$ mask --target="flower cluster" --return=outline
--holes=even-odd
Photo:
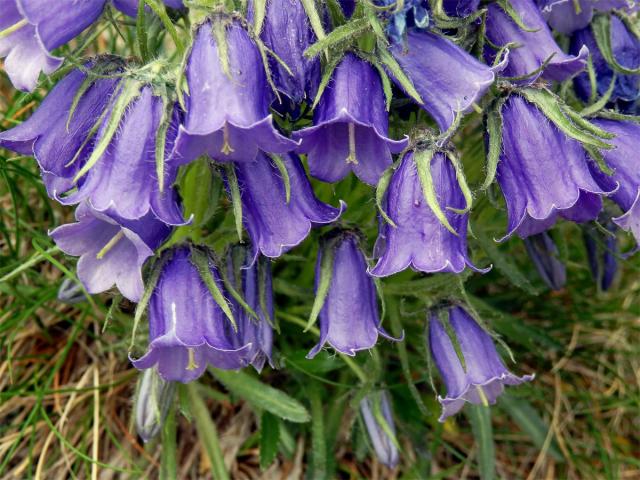
[[[567,275],[550,229],[561,219],[583,225],[592,271],[603,289],[611,287],[616,269],[616,229],[628,230],[640,242],[640,122],[640,43],[634,23],[635,7],[624,2],[587,0],[423,1],[340,1],[341,7],[312,12],[306,2],[291,0],[248,1],[248,8],[229,11],[231,2],[100,0],[61,0],[60,15],[49,15],[38,0],[0,0],[0,55],[12,84],[20,90],[34,91],[41,73],[51,74],[72,56],[67,44],[92,26],[106,10],[134,17],[160,15],[168,22],[191,18],[189,49],[152,60],[99,55],[72,64],[27,121],[0,133],[0,147],[36,158],[48,195],[63,205],[75,205],[75,223],[60,226],[49,233],[62,252],[79,258],[76,274],[88,293],[95,294],[115,288],[138,306],[137,319],[147,312],[149,343],[140,355],[130,353],[135,368],[147,370],[140,389],[167,391],[166,382],[192,382],[209,367],[227,369],[275,367],[274,334],[277,327],[270,264],[310,237],[320,238],[316,264],[315,298],[308,327],[319,321],[319,341],[307,356],[312,359],[327,346],[346,356],[375,347],[379,337],[401,342],[383,329],[384,278],[410,269],[415,275],[488,273],[467,240],[475,198],[499,187],[508,219],[500,242],[520,237],[542,279],[553,289],[563,289]],[[444,384],[441,421],[461,410],[465,402],[492,405],[505,387],[534,379],[510,373],[498,352],[490,329],[461,298],[450,292],[442,298],[425,300],[425,341]],[[197,163],[220,183],[242,244],[223,236],[192,234],[204,228],[188,201],[193,195],[180,180]],[[378,234],[374,247],[352,221],[343,220],[347,205],[340,200],[322,201],[313,186],[340,182],[352,173],[363,183],[377,188],[370,201],[378,206]],[[372,392],[361,400],[361,411],[376,452],[387,466],[399,462],[388,392]],[[479,186],[467,184],[464,160],[451,139],[480,112],[485,126],[486,180]],[[145,392],[138,421],[147,438],[157,433],[159,418],[144,417]]]

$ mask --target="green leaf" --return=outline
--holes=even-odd
[[[412,81],[404,72],[393,56],[388,51],[386,48],[378,48],[377,52],[381,62],[382,62],[402,88],[411,98],[419,104],[423,104],[423,101],[420,95],[415,88]]]
[[[502,108],[507,98],[502,98],[495,101],[488,109],[486,117],[486,128],[489,135],[488,144],[486,172],[486,176],[481,188],[484,191],[488,189],[493,182],[495,178],[502,148]]]
[[[329,291],[333,272],[333,268],[334,252],[331,244],[330,244],[323,248],[322,255],[320,273],[320,277],[312,309],[306,326],[304,330],[305,332],[314,326],[321,311]]]
[[[270,466],[276,458],[278,451],[278,446],[280,439],[280,423],[279,419],[268,411],[264,411],[261,418],[260,433],[260,466],[263,470]]]
[[[435,152],[431,150],[414,151],[414,159],[421,185],[425,201],[443,226],[452,233],[457,236],[458,234],[450,224],[444,212],[438,202],[434,183],[431,171],[431,161]]]
[[[235,222],[236,229],[239,240],[242,244],[243,220],[243,211],[240,189],[234,165],[231,163],[225,165],[225,169],[232,203]]]
[[[611,15],[607,14],[601,14],[593,17],[591,24],[591,28],[599,50],[606,61],[617,73],[628,75],[636,75],[640,74],[640,68],[628,68],[620,65],[614,55],[611,37]]]
[[[247,373],[240,371],[231,371],[212,368],[211,371],[215,378],[219,381],[233,394],[245,400],[251,404],[259,408],[267,411],[285,420],[297,423],[304,423],[310,421],[310,416],[306,408],[296,400],[292,398],[283,392],[261,382]]]
[[[491,419],[491,411],[488,406],[471,404],[466,406],[466,412],[471,424],[474,437],[478,450],[478,459],[480,478],[483,480],[491,480],[496,478],[495,461],[495,446],[493,438]]]
[[[212,420],[210,412],[201,396],[197,388],[196,382],[192,382],[183,386],[188,392],[191,410],[194,419],[199,440],[203,446],[212,466],[212,477],[218,480],[227,480],[230,478],[224,462],[224,458],[220,446],[216,425]]]
[[[171,407],[165,420],[162,431],[162,452],[160,470],[159,476],[161,480],[177,480],[177,448],[176,435],[177,433],[175,413],[175,408]]]
[[[327,453],[327,444],[325,432],[325,416],[321,394],[321,390],[317,384],[313,382],[309,389],[309,395],[311,404],[312,422],[311,428],[312,442],[312,449],[313,453],[312,458],[312,479],[317,480],[329,479],[327,466],[328,462]]]
[[[544,421],[530,403],[523,399],[517,398],[505,392],[500,398],[499,402],[499,406],[508,413],[523,432],[527,434],[535,446],[540,449],[543,447],[550,427]],[[558,449],[554,437],[548,447],[547,452],[558,462],[564,462],[564,458]]]

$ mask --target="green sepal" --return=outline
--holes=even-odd
[[[442,225],[454,235],[458,236],[458,234],[450,224],[445,214],[438,203],[437,197],[431,171],[431,161],[434,155],[434,150],[419,150],[414,152],[414,159],[422,189],[424,198],[430,208]]]
[[[369,21],[365,18],[361,18],[350,22],[336,28],[324,37],[306,49],[303,55],[308,58],[313,58],[328,49],[349,39],[357,36],[370,28]]]
[[[449,210],[459,214],[465,214],[470,211],[473,203],[473,195],[467,183],[461,162],[453,152],[447,152],[446,155],[453,166],[456,173],[456,179],[465,200],[465,209],[459,209],[452,207],[445,207]]]
[[[591,104],[580,111],[580,116],[587,117],[593,115],[597,113],[601,110],[605,108],[611,97],[615,88],[617,80],[617,74],[613,72],[610,84],[603,96],[596,101],[593,101]],[[597,96],[597,88],[595,91]],[[592,89],[592,94],[594,91]]]
[[[318,39],[321,40],[326,36],[324,29],[322,25],[322,21],[318,11],[314,0],[300,0],[306,13],[313,31]]]
[[[521,29],[526,32],[531,32],[531,33],[539,31],[541,29],[535,28],[531,28],[526,25],[518,13],[511,4],[509,0],[497,0],[496,2],[503,10],[514,22]]]
[[[191,262],[196,268],[201,278],[207,287],[214,301],[221,309],[232,325],[234,332],[238,332],[237,324],[229,304],[217,284],[210,269],[210,257],[204,252],[198,248],[191,248]],[[220,274],[220,269],[218,269]]]
[[[402,69],[393,56],[388,51],[386,48],[378,48],[377,53],[381,62],[389,71],[398,82],[404,91],[415,101],[419,104],[423,104],[423,101],[420,95],[415,88],[412,82]]]
[[[95,79],[91,75],[87,75],[78,89],[75,94],[69,112],[65,126],[67,133],[69,132],[70,124],[71,121],[80,101],[89,88],[91,87]]]
[[[597,46],[605,60],[611,67],[615,71],[621,74],[630,75],[636,75],[640,74],[640,68],[628,68],[619,64],[613,52],[613,48],[611,42],[611,16],[608,14],[594,16],[591,23],[591,27]]]
[[[149,63],[149,58],[148,41],[147,32],[145,26],[146,17],[145,12],[145,8],[146,0],[138,0],[137,7],[136,29],[136,33],[138,44],[140,56],[144,64]]]
[[[163,113],[156,133],[155,146],[155,153],[156,173],[158,182],[159,190],[162,194],[164,191],[165,157],[166,141],[167,133],[169,128],[173,111],[173,103],[165,97],[163,97]]]
[[[503,126],[502,109],[507,99],[504,97],[495,100],[489,108],[485,116],[486,130],[488,134],[487,160],[486,169],[486,176],[481,188],[482,191],[486,191],[494,181],[496,175],[502,147],[502,130]]]
[[[377,398],[372,403],[372,410],[374,417],[376,421],[380,427],[397,449],[401,452],[402,448],[396,436],[391,427],[388,423],[383,414],[381,406],[381,402],[382,392],[377,391],[371,394]]]
[[[268,155],[277,167],[280,174],[282,178],[285,189],[285,193],[286,203],[289,205],[291,197],[291,185],[289,173],[282,159],[279,155],[275,154],[268,154]]]
[[[177,50],[178,57],[182,57],[185,51],[185,47],[175,27],[167,13],[165,5],[157,0],[145,0],[145,3],[151,8],[161,21],[171,37]]]
[[[395,228],[398,228],[394,221],[390,218],[384,209],[383,204],[384,196],[388,188],[393,174],[395,169],[395,165],[392,165],[386,169],[381,176],[376,188],[376,193],[375,198],[377,207],[380,214],[383,219],[390,225]]]
[[[224,165],[230,193],[235,221],[236,230],[238,235],[239,241],[243,242],[243,210],[240,189],[234,165],[229,163]]]
[[[266,8],[267,0],[253,0],[253,18],[254,22],[253,27],[256,37],[260,35],[266,14]]]
[[[134,80],[124,80],[122,83],[122,89],[117,93],[118,97],[114,104],[113,108],[106,127],[102,136],[99,140],[87,162],[74,177],[73,182],[77,183],[79,179],[85,175],[97,162],[105,152],[117,130],[128,106],[138,97],[142,88],[142,83]]]
[[[378,61],[372,63],[378,71],[382,82],[383,90],[386,99],[385,106],[387,113],[390,109],[393,96],[392,85],[388,75],[384,68]]]
[[[322,256],[317,291],[309,318],[306,326],[303,332],[306,332],[314,326],[326,300],[330,288],[333,272],[334,255],[333,242],[330,241],[320,246]]]
[[[544,71],[555,56],[557,52],[553,52],[545,59],[539,67],[532,71],[526,74],[518,76],[506,77],[501,77],[501,79],[514,83],[515,82],[519,82],[536,77]],[[515,48],[521,48],[520,44]],[[496,57],[497,60],[500,57]]]
[[[226,26],[222,20],[218,19],[212,22],[212,34],[215,40],[218,52],[218,57],[223,72],[232,82],[233,80],[230,69],[229,56],[229,46],[227,41]]]
[[[317,91],[316,96],[312,105],[312,109],[315,109],[322,96],[322,95],[330,80],[334,71],[338,64],[341,59],[339,57],[335,57],[324,67],[322,77]]]

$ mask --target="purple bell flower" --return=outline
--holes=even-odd
[[[192,253],[188,247],[179,247],[165,253],[159,278],[151,297],[149,307],[149,347],[147,353],[139,359],[130,358],[134,366],[141,370],[157,367],[159,375],[166,381],[190,382],[200,377],[208,364],[216,368],[229,369],[237,369],[246,366],[248,362],[247,354],[252,345],[248,344],[238,346],[240,337],[233,329],[232,325],[212,296],[192,259]],[[209,261],[209,268],[214,282],[224,296],[224,289],[217,268]]]
[[[616,148],[602,152],[605,161],[614,172],[611,177],[605,175],[594,167],[592,169],[595,177],[601,185],[605,186],[612,181],[617,182],[618,188],[609,196],[624,212],[622,216],[613,219],[614,223],[624,230],[633,233],[636,242],[640,244],[640,169],[638,163],[638,153],[640,149],[640,125],[633,122],[600,119],[596,119],[591,123],[617,136],[610,141]]]
[[[299,158],[293,154],[282,155],[281,159],[288,173],[290,185],[290,201],[287,202],[285,184],[280,172],[274,161],[264,154],[260,152],[253,163],[237,163],[235,167],[240,189],[243,211],[243,221],[253,244],[255,257],[260,253],[267,257],[276,258],[303,241],[309,234],[312,226],[332,223],[339,218],[345,206],[342,201],[339,210],[317,200]]]
[[[398,153],[406,147],[408,139],[397,141],[388,138],[388,114],[386,110],[385,99],[379,74],[372,65],[348,52],[336,69],[314,112],[314,125],[293,133],[293,138],[302,140],[297,152],[307,153],[311,175],[325,182],[336,182],[342,179],[352,170],[361,181],[372,185],[376,184],[384,171],[392,162],[392,153]]]
[[[465,51],[447,39],[429,32],[408,31],[405,45],[397,44],[392,46],[390,51],[411,81],[423,102],[420,106],[433,117],[441,131],[446,131],[454,122],[457,115],[469,111],[473,106],[484,95],[495,79],[494,71],[503,68],[502,64],[493,69],[479,62]]]
[[[512,43],[516,43],[517,47],[510,49],[509,61],[502,74],[507,77],[525,77],[516,82],[521,83],[532,83],[539,78],[558,82],[566,80],[584,69],[589,51],[586,47],[582,47],[576,56],[565,54],[557,44],[541,14],[533,0],[511,0],[510,3],[527,27],[537,31],[526,31],[520,28],[508,14],[496,3],[489,4],[486,22],[486,31],[487,37],[492,44],[500,47]],[[491,49],[487,48],[485,56],[490,59],[493,54]],[[545,68],[539,69],[548,61]]]
[[[446,397],[437,396],[443,411],[438,421],[443,422],[449,417],[459,412],[466,402],[477,404],[494,404],[506,385],[516,385],[533,380],[534,375],[526,375],[519,377],[511,373],[504,364],[497,351],[491,336],[461,307],[455,306],[448,309],[446,316],[459,346],[464,363],[463,365],[444,325],[436,312],[430,314],[428,338],[431,356],[441,376],[447,391]]]
[[[103,292],[111,288],[114,284],[125,297],[134,302],[139,302],[144,289],[141,270],[144,263],[164,241],[172,229],[150,215],[134,221],[127,221],[105,212],[100,212],[93,209],[85,202],[78,206],[75,215],[77,223],[62,225],[49,233],[59,248],[66,254],[80,257],[77,267],[78,276],[88,292],[93,294]]]
[[[387,391],[381,391],[372,393],[364,397],[360,403],[360,409],[369,438],[372,444],[378,460],[387,467],[392,469],[396,467],[399,461],[399,453],[398,448],[394,440],[390,438],[376,417],[375,412],[378,408],[390,431],[395,435],[395,426],[392,413],[391,400]]]
[[[113,5],[119,10],[129,16],[134,18],[137,16],[138,8],[138,0],[112,0]],[[161,0],[167,7],[178,10],[184,8],[182,0]],[[148,6],[145,9],[150,10]]]
[[[354,357],[357,351],[369,349],[375,346],[379,334],[392,340],[396,340],[383,330],[379,314],[376,289],[373,279],[367,273],[367,263],[359,245],[358,238],[355,233],[347,231],[339,233],[335,237],[325,240],[324,248],[319,251],[316,266],[316,293],[321,282],[323,258],[330,254],[332,275],[328,292],[319,315],[320,323],[320,340],[306,357],[310,359],[316,356],[327,343],[337,351]]]
[[[594,280],[602,291],[607,291],[611,286],[616,276],[618,268],[617,258],[619,255],[618,242],[615,233],[617,229],[615,225],[610,219],[605,219],[603,223],[604,228],[610,233],[604,233],[599,229],[594,226],[588,226],[583,229],[583,237],[585,244],[589,266]]]
[[[606,194],[616,187],[611,183],[601,188],[593,177],[589,167],[591,163],[579,142],[566,136],[533,105],[518,95],[511,95],[502,109],[503,123],[502,151],[497,172],[497,179],[504,196],[508,213],[508,231],[502,241],[516,233],[522,238],[542,232],[552,227],[558,216],[574,222],[585,222],[596,218],[602,207],[600,195]]]
[[[237,245],[229,250],[228,263],[228,277],[249,307],[257,314],[257,319],[252,318],[242,306],[235,300],[231,300],[234,311],[234,315],[237,320],[241,345],[250,344],[247,354],[248,362],[260,373],[267,361],[274,368],[272,357],[273,343],[273,331],[272,324],[275,318],[271,270],[270,261],[261,256],[257,261],[253,261],[249,247]]]
[[[387,276],[401,271],[410,266],[414,270],[427,273],[442,272],[460,273],[467,266],[477,271],[481,271],[474,266],[468,256],[466,239],[468,219],[468,214],[457,213],[450,209],[465,210],[466,202],[457,180],[456,171],[448,158],[442,152],[435,153],[430,164],[431,173],[435,187],[438,202],[457,235],[448,230],[435,215],[425,200],[421,183],[417,170],[413,151],[408,151],[392,177],[383,204],[384,210],[396,226],[381,220],[376,250],[381,254],[375,267],[370,270],[370,274],[376,276]]]
[[[294,149],[298,145],[275,130],[269,108],[272,96],[258,47],[245,29],[237,22],[215,26],[210,22],[205,22],[195,31],[193,45],[187,61],[185,74],[189,92],[186,98],[186,116],[177,138],[174,154],[177,162],[181,164],[187,163],[205,154],[220,162],[231,161],[252,162],[260,150],[272,153],[285,153]],[[212,28],[221,28],[226,36],[227,48],[228,74],[224,69],[225,59],[221,58]]]
[[[537,3],[544,17],[552,28],[557,31],[564,34],[570,34],[576,31],[587,27],[590,23],[595,11],[607,12],[614,9],[624,9],[628,7],[629,3],[625,0],[537,0]]]
[[[545,231],[541,233],[524,238],[525,247],[539,274],[542,279],[549,288],[557,291],[562,289],[566,283],[566,268],[558,256],[558,250],[549,233]]]
[[[636,69],[640,67],[640,40],[629,30],[618,16],[612,14],[610,37],[612,52],[617,62],[622,66],[629,69]],[[581,45],[585,45],[589,48],[597,82],[597,96],[601,97],[608,91],[615,71],[606,61],[598,47],[591,28],[586,28],[576,32],[572,37],[570,49],[573,53]],[[608,102],[633,102],[640,97],[640,75],[632,75],[616,73],[615,85]],[[583,101],[589,102],[591,95],[591,83],[587,73],[582,73],[574,79],[575,91]]]
[[[51,0],[0,0],[0,58],[6,57],[4,67],[13,85],[20,90],[31,91],[36,88],[40,71],[50,75],[63,63],[63,58],[52,56],[50,52],[71,40],[96,21],[103,11],[105,0],[56,0],[55,13],[51,11]]]
[[[477,11],[481,0],[443,0],[443,5],[445,12],[448,16],[459,17],[466,17]]]
[[[273,80],[278,91],[287,96],[292,102],[297,104],[305,100],[309,102],[313,100],[317,90],[321,75],[319,58],[308,59],[304,55],[304,51],[311,45],[317,41],[303,6],[299,0],[270,0],[267,4],[267,9],[260,37],[266,46],[271,50],[287,65],[291,72],[290,74],[281,63],[272,58],[270,60],[270,68]]]

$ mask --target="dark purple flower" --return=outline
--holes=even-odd
[[[177,163],[187,163],[204,154],[220,162],[229,161],[250,162],[254,160],[259,150],[274,153],[283,153],[293,150],[298,144],[283,136],[275,129],[269,109],[272,96],[258,47],[245,29],[236,22],[225,25],[213,25],[210,21],[199,26],[194,35],[194,42],[186,64],[186,78],[189,94],[186,98],[186,115],[178,136],[174,153]],[[211,29],[219,27],[226,36],[227,55],[223,59]],[[223,68],[224,63],[228,65],[228,72]]]
[[[286,154],[281,157],[282,162],[288,173],[290,185],[290,201],[287,202],[285,182],[275,162],[263,153],[259,153],[256,159],[250,163],[245,162],[236,164],[236,171],[240,189],[243,211],[243,220],[252,242],[256,256],[260,253],[267,257],[276,258],[303,241],[308,235],[313,226],[331,223],[338,219],[344,208],[344,203],[338,210],[322,202],[316,198],[299,158],[293,154]]]
[[[240,340],[240,345],[250,344],[247,356],[249,363],[260,373],[267,361],[273,367],[272,355],[273,343],[273,324],[275,317],[273,298],[272,279],[270,261],[263,257],[254,262],[249,247],[238,245],[230,249],[228,259],[228,276],[234,287],[241,295],[246,303],[256,314],[258,318],[253,318],[237,301],[232,300],[234,315],[238,324],[238,329]]]
[[[613,192],[610,197],[625,213],[621,216],[612,220],[623,230],[632,232],[637,242],[640,243],[640,170],[638,153],[640,149],[640,124],[632,122],[601,119],[597,119],[592,122],[599,127],[616,135],[611,141],[616,148],[602,152],[607,165],[615,171],[611,177],[606,176],[595,168],[592,168],[595,177],[601,185],[607,186],[612,180],[618,183],[618,189]]]
[[[516,233],[522,238],[547,230],[554,224],[558,216],[576,222],[583,222],[595,219],[602,208],[602,201],[599,195],[607,193],[614,188],[610,182],[605,189],[598,185],[589,169],[590,162],[580,143],[566,136],[533,105],[518,95],[512,95],[502,109],[503,125],[502,151],[497,172],[497,179],[505,198],[508,214],[508,230],[503,240]]]
[[[112,0],[114,6],[119,10],[131,17],[136,17],[138,9],[138,0]],[[182,0],[161,0],[167,7],[175,9],[180,9],[184,7]],[[147,10],[150,10],[147,5]]]
[[[267,9],[260,37],[266,46],[274,52],[287,66],[291,70],[290,74],[281,63],[272,58],[270,64],[272,78],[278,90],[289,98],[292,102],[296,103],[313,101],[320,79],[320,61],[318,57],[311,59],[304,56],[304,51],[317,40],[311,28],[301,0],[269,0],[267,4]]]
[[[139,301],[143,293],[142,266],[168,236],[172,229],[149,214],[138,220],[128,221],[106,212],[99,212],[93,209],[86,203],[81,203],[75,213],[77,223],[63,225],[51,231],[50,235],[60,249],[66,254],[80,257],[77,267],[78,276],[88,292],[93,294],[103,292],[109,289],[115,284],[119,291],[128,299],[135,302]]]
[[[187,383],[200,377],[209,363],[216,368],[237,369],[248,365],[247,353],[252,345],[247,344],[238,346],[240,335],[234,331],[231,322],[216,302],[193,261],[192,254],[188,247],[179,247],[165,253],[161,261],[162,269],[149,303],[149,347],[147,353],[139,359],[131,359],[134,366],[141,370],[157,367],[160,376],[167,381],[176,381]],[[208,261],[209,270],[214,283],[223,295],[225,291],[217,269],[213,263]]]
[[[446,131],[453,123],[456,115],[469,111],[472,107],[484,94],[496,78],[493,69],[479,62],[465,51],[450,41],[433,33],[416,31],[408,31],[405,45],[398,44],[391,46],[391,52],[410,80],[423,101],[421,105],[434,119],[441,131]]]
[[[640,41],[625,25],[616,15],[611,15],[610,35],[611,49],[617,63],[628,69],[636,69],[640,67]],[[608,91],[615,71],[606,61],[598,47],[591,28],[589,27],[576,32],[571,39],[570,51],[573,52],[582,45],[586,45],[591,53],[591,58],[596,76],[597,84],[597,96],[601,97]],[[640,75],[631,75],[616,73],[615,87],[608,101],[613,102],[620,100],[624,102],[632,102],[640,98]],[[590,81],[588,73],[582,73],[573,80],[576,92],[583,101],[589,102],[592,94]]]
[[[586,68],[586,61],[589,51],[586,47],[581,48],[577,56],[568,55],[564,53],[555,41],[547,25],[533,0],[510,0],[510,3],[528,29],[533,29],[537,31],[526,31],[520,28],[508,14],[496,3],[489,3],[486,24],[486,34],[491,43],[500,47],[513,43],[518,44],[510,50],[509,61],[503,73],[506,77],[526,77],[518,83],[531,83],[541,77],[547,80],[558,81],[564,81]],[[487,57],[492,58],[491,49],[487,49]],[[545,69],[539,69],[547,62]]]
[[[320,323],[320,342],[308,353],[307,358],[314,358],[327,343],[337,351],[352,356],[358,351],[369,349],[375,346],[379,334],[392,339],[381,326],[374,280],[367,273],[367,263],[359,245],[357,235],[351,232],[341,232],[334,237],[325,241],[325,247],[319,251],[316,266],[316,294],[322,281],[323,263],[325,256],[331,261],[331,276],[329,289],[319,315]]]
[[[618,269],[617,258],[619,254],[617,238],[615,233],[617,229],[615,225],[610,219],[604,219],[603,226],[609,233],[602,232],[599,228],[589,225],[583,229],[583,236],[586,248],[589,266],[594,280],[602,291],[607,291],[611,286],[615,278]]]
[[[443,225],[426,202],[414,157],[421,154],[409,151],[405,155],[390,182],[383,205],[384,209],[396,226],[381,220],[379,234],[376,249],[380,255],[378,262],[369,272],[375,276],[387,276],[401,271],[410,266],[415,270],[427,273],[440,272],[460,273],[467,266],[478,271],[468,258],[466,234],[469,215],[457,213],[450,209],[465,210],[466,202],[458,182],[456,171],[448,158],[442,153],[434,153],[430,163],[431,173],[435,187],[438,202],[455,234]]]
[[[594,10],[606,12],[615,9],[620,9],[627,8],[629,4],[626,0],[537,0],[537,4],[541,10],[544,17],[552,28],[560,33],[569,34],[588,26],[594,14]]]
[[[541,233],[530,236],[524,239],[525,247],[539,274],[542,279],[549,288],[553,290],[560,290],[566,285],[566,268],[558,256],[558,250],[549,233],[545,231]]]
[[[397,440],[391,439],[387,433],[389,431],[395,435],[395,424],[393,418],[391,406],[391,400],[387,391],[381,391],[368,394],[360,401],[360,409],[369,438],[372,444],[377,457],[380,462],[389,468],[395,468],[399,461],[399,451],[396,444]],[[376,415],[376,410],[379,411],[389,430],[384,429]]]
[[[356,5],[356,0],[339,0],[339,2],[344,14],[347,19],[351,17],[355,9]]]
[[[388,114],[386,110],[385,99],[379,74],[372,65],[348,52],[337,67],[314,112],[314,125],[293,133],[293,138],[302,140],[298,152],[307,153],[311,175],[326,182],[335,182],[341,180],[352,170],[363,181],[369,184],[376,184],[384,171],[392,162],[392,153],[398,153],[406,147],[407,139],[395,141],[388,138]]]
[[[477,11],[481,0],[443,0],[443,5],[445,12],[448,16],[460,17],[464,17],[468,16]]]
[[[489,334],[461,307],[454,306],[449,309],[446,315],[464,361],[464,366],[438,313],[431,312],[429,322],[429,345],[432,358],[443,380],[447,392],[446,397],[437,396],[443,410],[438,421],[442,422],[462,409],[465,402],[476,404],[494,404],[506,385],[517,385],[523,382],[533,380],[534,375],[516,376],[509,371],[501,359]]]
[[[0,0],[0,58],[6,57],[4,68],[15,87],[21,90],[30,91],[35,89],[41,71],[49,75],[62,64],[63,59],[53,56],[49,53],[78,35],[95,21],[101,15],[106,0],[55,0],[55,12],[52,12],[51,0]]]
[[[172,382],[168,382],[162,379],[155,368],[151,368],[146,370],[140,374],[134,402],[136,431],[145,443],[149,441],[158,435],[162,429],[163,425],[174,399],[176,383]]]
[[[428,27],[429,23],[429,5],[427,0],[403,0],[401,5],[395,0],[376,0],[376,5],[388,8],[380,13],[387,19],[387,34],[393,43],[401,43],[407,29],[424,29]]]

